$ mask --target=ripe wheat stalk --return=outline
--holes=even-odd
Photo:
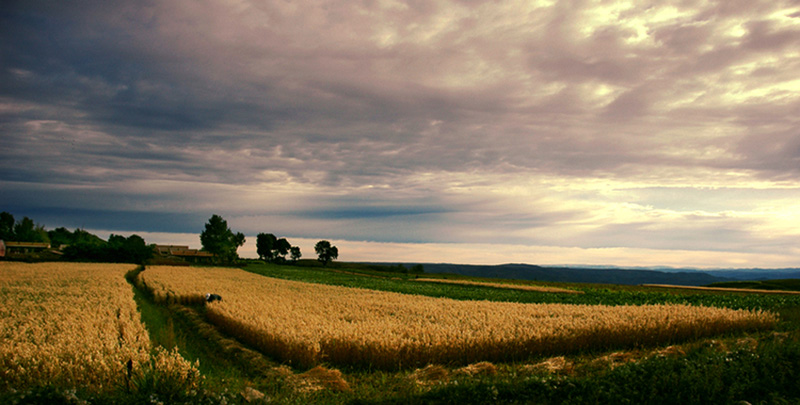
[[[124,279],[125,273],[133,269],[133,265],[121,264],[23,263],[1,262],[0,267],[0,386],[15,388],[43,384],[61,387],[82,387],[97,391],[114,389],[124,385],[131,376],[154,364],[166,373],[176,373],[190,379],[198,377],[196,369],[175,352],[152,352],[149,337],[133,299],[132,287]]]

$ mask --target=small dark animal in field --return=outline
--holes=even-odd
[[[222,299],[222,297],[220,295],[211,293],[207,293],[206,296],[206,301],[208,302],[221,301]]]

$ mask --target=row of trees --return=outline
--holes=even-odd
[[[145,243],[144,239],[137,235],[127,237],[111,234],[107,241],[82,229],[76,229],[74,232],[62,227],[47,231],[43,225],[37,224],[27,216],[18,221],[15,220],[13,215],[5,211],[0,213],[0,240],[22,242],[48,243],[54,248],[62,248],[63,259],[73,261],[86,261],[136,263],[142,263],[153,256],[153,248]]]
[[[9,241],[28,242],[51,243],[50,238],[43,225],[35,224],[33,220],[26,216],[22,219],[16,222],[13,215],[4,211],[0,213],[0,240]]]
[[[268,262],[277,263],[281,263],[286,261],[286,255],[289,254],[293,263],[301,258],[302,254],[299,247],[291,245],[286,238],[277,238],[274,234],[268,233],[258,233],[257,238],[256,245],[259,258]]]
[[[203,250],[215,254],[219,261],[232,262],[239,258],[237,251],[245,242],[245,235],[239,232],[235,232],[228,227],[227,221],[218,215],[214,214],[205,225],[205,229],[201,233],[200,237]],[[256,238],[257,253],[260,259],[273,263],[286,263],[286,256],[290,254],[290,261],[295,262],[303,256],[298,246],[292,246],[286,238],[279,238],[271,233],[259,233]],[[325,265],[338,258],[338,248],[326,240],[321,240],[315,246],[315,251],[318,256],[318,260]]]
[[[140,264],[152,258],[154,253],[152,245],[147,245],[142,237],[134,234],[128,237],[119,235],[111,234],[107,242],[100,240],[100,243],[86,241],[70,244],[63,250],[63,257],[65,260],[80,261],[115,262],[124,263],[135,263]]]
[[[135,234],[128,237],[111,234],[107,241],[78,228],[73,232],[61,227],[48,232],[43,225],[37,224],[27,216],[17,222],[13,215],[5,211],[0,213],[0,240],[10,241],[50,243],[52,247],[57,248],[64,246],[63,257],[68,260],[79,260],[141,263],[153,257],[153,246],[145,243],[144,239]],[[231,263],[239,258],[237,251],[245,242],[245,235],[231,230],[226,221],[221,216],[214,214],[205,225],[200,237],[203,250],[214,254],[220,262]],[[299,247],[291,245],[286,238],[277,238],[274,234],[260,233],[257,237],[257,253],[262,260],[275,263],[284,263],[288,254],[293,263],[303,256]],[[319,261],[326,265],[338,257],[338,248],[326,240],[321,240],[314,246]]]

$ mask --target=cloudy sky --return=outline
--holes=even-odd
[[[0,7],[0,210],[31,217],[50,229],[60,226],[126,234],[137,233],[152,243],[185,242],[199,248],[199,233],[212,213],[222,215],[233,229],[249,236],[241,255],[254,256],[255,234],[268,231],[299,244],[308,258],[315,240],[328,239],[340,248],[340,259],[420,262],[651,265],[711,267],[800,267],[800,2],[767,0],[673,1],[276,0],[54,1],[4,1]]]

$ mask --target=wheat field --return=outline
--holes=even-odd
[[[274,279],[231,268],[191,268],[156,266],[140,274],[141,280],[161,301],[200,302],[204,293],[217,293],[223,297],[223,301],[207,304],[207,316],[218,327],[276,358],[302,366],[326,363],[382,368],[399,368],[436,363],[468,364],[480,361],[522,361],[538,355],[623,346],[652,345],[714,335],[731,331],[770,328],[777,320],[776,315],[767,312],[678,305],[617,306],[549,304],[528,304],[476,301],[462,301]]]
[[[135,266],[126,264],[42,263],[36,264],[0,262],[0,386],[15,389],[42,384],[64,387],[78,387],[98,391],[115,389],[125,384],[128,378],[141,373],[143,369],[155,365],[165,372],[175,373],[186,379],[198,378],[196,368],[174,352],[152,351],[148,334],[142,322],[133,297],[133,290],[123,276]]]
[[[413,281],[420,282],[426,282],[461,285],[491,287],[527,291],[550,293],[581,294],[584,292],[576,290],[556,287],[514,283],[510,283],[475,281],[456,279],[422,278],[417,278]]]

